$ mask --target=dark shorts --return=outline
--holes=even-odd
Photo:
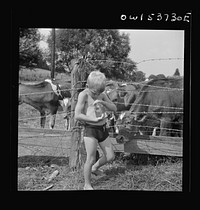
[[[99,142],[103,142],[109,135],[107,127],[106,129],[106,124],[101,126],[92,125],[86,124],[85,127],[84,132],[84,136],[87,137],[93,137],[97,139],[98,141]]]

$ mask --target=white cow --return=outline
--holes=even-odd
[[[69,98],[64,98],[64,99],[59,101],[61,106],[62,106],[63,110],[64,112],[65,110],[66,116],[64,117],[65,121],[65,127],[67,131],[69,131],[71,126],[70,126],[71,110],[71,99]]]

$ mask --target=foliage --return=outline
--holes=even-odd
[[[154,79],[165,79],[166,78],[164,74],[160,74],[156,75],[152,74],[148,77],[149,80]]]
[[[166,78],[164,74],[160,74],[156,75],[157,79],[165,79]]]
[[[37,68],[25,68],[21,67],[19,73],[19,81],[24,82],[24,81],[28,81],[32,82],[33,81],[38,81],[36,82],[42,81],[48,78],[51,78],[50,73],[50,71],[48,70]],[[60,84],[64,83],[62,82],[70,81],[70,76],[69,74],[59,73],[56,72],[55,75],[55,80],[60,82],[58,83]]]
[[[173,76],[180,76],[180,73],[178,68],[176,68],[175,73],[174,72]]]
[[[148,77],[149,80],[154,79],[158,78],[155,76],[157,75],[152,74]]]
[[[43,66],[45,63],[45,61],[43,60],[41,52],[39,48],[38,43],[40,40],[40,35],[37,28],[20,28],[19,31],[19,64],[28,67],[34,67],[38,66],[38,63]]]
[[[141,72],[143,71],[138,71],[135,73],[135,77],[134,81],[139,82],[146,80],[145,79],[145,73]]]
[[[60,67],[63,66],[66,70],[71,72],[71,60],[75,59],[84,58],[88,61],[87,67],[89,72],[94,69],[97,69],[105,73],[108,78],[119,78],[124,79],[129,78],[132,73],[136,68],[136,64],[132,60],[128,58],[128,54],[130,51],[129,36],[126,34],[120,34],[118,30],[112,29],[56,29],[56,67]],[[51,33],[47,41],[51,49],[51,39],[52,35]],[[129,64],[121,63],[120,62],[129,62]],[[112,62],[117,60],[118,62]],[[50,62],[50,56],[49,59]]]
[[[93,70],[99,70],[105,73],[108,79],[125,80],[139,82],[145,80],[145,75],[142,71],[137,71],[136,63],[127,57],[130,51],[130,44],[129,35],[124,33],[119,33],[119,30],[113,29],[56,29],[56,42],[55,72],[60,73],[72,72],[72,64],[74,59],[84,58],[86,62],[85,63],[84,68],[88,73]],[[42,38],[37,28],[19,28],[19,64],[28,67],[34,67],[46,69],[50,70],[49,66],[51,62],[52,33],[51,32],[47,40],[49,48],[44,51],[39,48],[39,42]]]

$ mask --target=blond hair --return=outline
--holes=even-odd
[[[87,84],[89,89],[98,90],[96,91],[103,92],[105,90],[106,82],[106,78],[104,74],[105,73],[103,73],[99,71],[92,71],[89,75],[87,80]]]

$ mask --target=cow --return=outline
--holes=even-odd
[[[141,87],[141,84],[137,83],[130,84],[113,82],[108,82],[110,83],[107,83],[105,92],[111,101],[115,104],[117,108],[117,112],[113,113],[110,113],[108,116],[108,126],[110,129],[111,133],[115,133],[115,129],[116,129],[115,125],[120,113],[130,109],[131,105],[134,101],[136,98],[137,94],[138,94]]]
[[[131,105],[135,100],[137,95],[138,94],[141,87],[142,86],[138,83],[134,84],[127,84],[125,83],[119,84],[115,82],[116,83],[107,84],[106,89],[106,93],[112,102],[114,102],[117,107],[117,112],[125,111],[130,109]]]
[[[71,97],[71,94],[69,90],[71,86],[70,87],[68,83],[62,86],[57,84],[55,86],[53,83],[50,79],[47,79],[43,81],[35,84],[24,84],[20,83],[19,86],[19,97],[18,101],[20,106],[23,103],[29,104],[40,112],[40,124],[43,129],[45,127],[46,115],[50,113],[50,118],[49,125],[50,129],[53,129],[55,122],[56,115],[58,108],[60,105],[60,100],[62,100],[66,97]]]
[[[63,110],[66,114],[65,118],[64,116],[65,123],[65,127],[67,131],[69,131],[71,127],[70,120],[71,122],[71,98],[67,98],[67,97],[63,99],[64,100],[59,101],[61,105]]]
[[[160,136],[171,136],[171,130],[173,130],[173,126],[175,121],[177,122],[177,126],[182,123],[183,115],[183,76],[178,78],[172,78],[158,79],[152,80],[143,85],[143,86],[140,90],[136,99],[132,105],[129,111],[128,111],[122,116],[120,120],[117,124],[118,128],[118,134],[120,134],[120,130],[126,129],[136,133],[142,127],[147,127],[151,128],[152,132],[156,132],[154,128],[157,128]],[[120,140],[121,142],[121,136],[119,136]]]

